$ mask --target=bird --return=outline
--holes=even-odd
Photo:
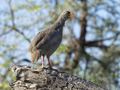
[[[30,44],[29,49],[28,47],[28,52],[31,52],[31,62],[35,63],[36,61],[37,63],[38,59],[42,57],[42,68],[45,68],[44,63],[44,58],[46,55],[48,62],[49,68],[52,69],[52,66],[49,59],[50,59],[50,56],[56,51],[60,44],[62,40],[63,28],[65,24],[65,21],[70,18],[73,18],[72,14],[73,16],[74,14],[72,12],[68,11],[63,11],[55,22],[47,29],[38,33],[35,38],[34,38]]]

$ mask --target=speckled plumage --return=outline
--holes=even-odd
[[[37,62],[40,57],[43,56],[47,56],[48,60],[49,58],[56,50],[59,46],[62,40],[62,36],[63,28],[64,25],[66,20],[68,19],[68,15],[65,14],[65,12],[69,12],[67,11],[64,12],[63,11],[57,20],[51,27],[46,30],[39,32],[31,43],[28,49],[29,52],[31,52],[31,61],[33,62]]]

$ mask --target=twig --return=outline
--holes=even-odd
[[[2,36],[11,32],[11,29],[7,31],[2,33],[1,35],[0,33],[0,37],[2,37]]]
[[[8,4],[9,4],[11,16],[12,18],[12,24],[13,24],[11,28],[22,35],[30,44],[30,39],[29,39],[25,36],[23,32],[22,33],[19,29],[18,30],[14,21],[15,15],[14,17],[14,12],[11,5],[11,0],[9,0]]]

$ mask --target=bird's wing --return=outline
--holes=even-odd
[[[31,52],[33,52],[38,49],[44,49],[49,48],[54,44],[57,42],[59,42],[58,39],[59,38],[61,38],[58,32],[56,31],[49,31],[45,33],[44,38],[43,38],[36,43],[38,44],[34,45],[34,46],[31,50]],[[34,43],[35,43],[35,42],[34,41]]]
[[[40,32],[39,32],[30,44],[29,48],[28,49],[28,50],[30,53],[35,46],[36,48],[36,46],[43,38],[44,37],[45,37],[46,32],[44,31]]]
[[[55,31],[52,31],[48,32],[45,36],[36,46],[37,50],[38,49],[46,47],[49,47],[50,49],[50,45],[51,46],[57,42],[60,42],[58,41],[60,37],[61,39],[60,33],[59,32],[54,30]]]

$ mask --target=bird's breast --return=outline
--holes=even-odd
[[[53,54],[59,46],[62,40],[62,32],[58,31],[54,32],[56,33],[53,33],[49,40],[48,44],[46,46],[46,52],[47,56],[49,56]]]

